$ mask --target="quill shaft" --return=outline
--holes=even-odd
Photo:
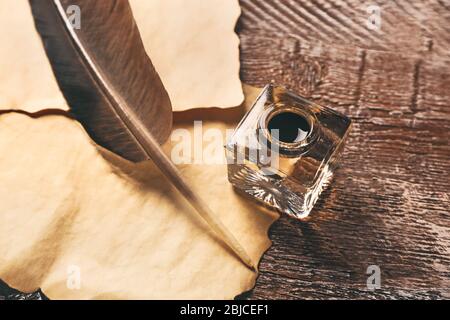
[[[244,249],[233,235],[212,212],[205,202],[199,197],[196,194],[193,190],[184,180],[181,176],[180,172],[167,156],[165,153],[155,151],[161,147],[156,142],[150,135],[143,144],[144,149],[147,151],[152,160],[160,169],[162,173],[168,177],[171,182],[196,210],[199,214],[208,224],[212,229],[221,239],[247,266],[256,271],[256,267],[252,260]]]
[[[255,271],[257,270],[249,255],[229,230],[223,224],[220,220],[211,210],[207,205],[193,190],[185,181],[179,171],[173,163],[163,151],[158,143],[150,133],[142,127],[142,124],[130,115],[123,114],[120,110],[117,110],[120,117],[124,117],[124,122],[128,124],[129,129],[145,152],[148,156],[156,165],[160,170],[187,200],[220,238],[240,259],[244,263],[250,268]]]

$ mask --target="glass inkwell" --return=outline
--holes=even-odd
[[[226,150],[228,165],[228,178],[234,187],[264,204],[290,216],[301,219],[309,215],[321,192],[330,181],[344,147],[351,125],[351,120],[346,116],[327,107],[316,104],[282,87],[270,84],[266,86],[242,120],[226,144]]]

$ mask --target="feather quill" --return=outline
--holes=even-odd
[[[44,46],[60,88],[71,108],[72,112],[94,141],[113,152],[131,161],[137,162],[151,159],[193,206],[219,236],[246,265],[255,269],[253,262],[237,240],[186,183],[175,166],[163,152],[160,146],[170,135],[172,123],[172,111],[169,97],[155,69],[146,53],[129,4],[127,0],[98,1],[94,0],[29,0],[37,29],[43,41]],[[80,25],[78,30],[69,18],[67,10],[75,5],[78,10]]]

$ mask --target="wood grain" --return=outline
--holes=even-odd
[[[381,8],[381,31],[371,31],[366,26],[367,12],[363,1],[299,1],[277,0],[270,1],[242,0],[243,15],[238,28],[242,43],[242,80],[253,85],[262,85],[271,81],[283,84],[321,103],[330,105],[352,117],[354,124],[342,164],[330,189],[326,191],[307,221],[295,221],[285,217],[272,228],[271,237],[274,243],[261,264],[261,274],[255,289],[244,297],[259,299],[289,299],[450,298],[450,220],[448,191],[450,186],[450,150],[448,145],[450,125],[450,31],[450,3],[441,1],[376,1]],[[368,265],[378,265],[381,270],[381,289],[372,292],[366,287]]]
[[[248,84],[260,86],[272,81],[285,85],[318,102],[329,105],[350,116],[355,121],[342,163],[331,186],[322,196],[307,221],[298,221],[283,217],[269,232],[273,243],[260,265],[261,274],[254,290],[239,297],[254,299],[421,299],[450,298],[450,204],[448,191],[450,187],[450,150],[449,145],[450,119],[450,6],[449,0],[411,1],[375,1],[381,8],[381,29],[377,32],[366,27],[368,2],[355,0],[310,0],[241,0],[242,16],[237,27],[241,40],[241,79]],[[381,270],[381,290],[370,291],[366,285],[368,265],[378,265]],[[0,295],[6,296],[12,292],[0,284]]]

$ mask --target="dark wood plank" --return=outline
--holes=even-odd
[[[450,185],[450,150],[449,146],[450,114],[450,78],[449,49],[450,3],[441,1],[380,1],[382,22],[380,33],[365,28],[364,1],[337,1],[241,0],[243,15],[238,28],[242,43],[242,78],[247,83],[259,86],[271,81],[285,85],[321,103],[328,104],[352,117],[355,122],[342,165],[330,189],[326,191],[307,221],[297,221],[284,218],[271,229],[273,245],[262,261],[261,274],[255,289],[244,297],[257,299],[396,298],[450,298],[450,205],[448,193]],[[371,291],[366,287],[368,265],[378,265],[381,270],[381,290]]]

